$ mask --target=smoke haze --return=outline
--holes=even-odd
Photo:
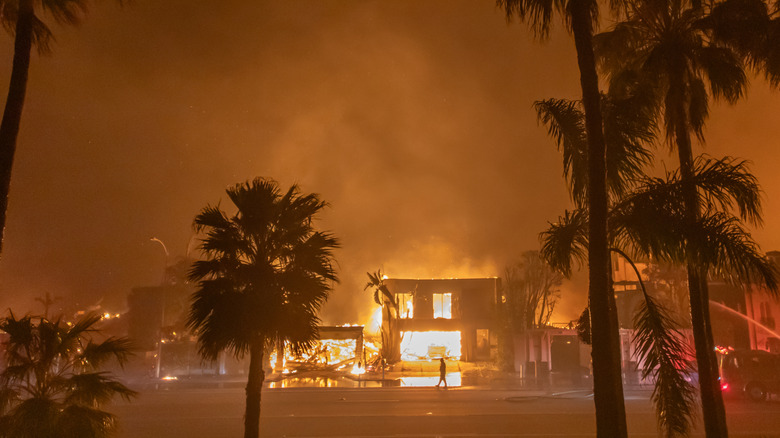
[[[578,77],[572,40],[558,32],[545,44],[534,43],[525,25],[508,23],[491,1],[226,1],[137,0],[121,8],[107,1],[96,4],[80,29],[54,27],[58,39],[51,57],[34,56],[13,178],[6,241],[0,265],[0,304],[23,312],[36,309],[33,298],[49,292],[85,306],[99,301],[120,310],[131,287],[158,284],[166,259],[161,247],[149,239],[156,236],[167,245],[172,257],[184,255],[190,245],[192,217],[206,204],[220,202],[229,210],[225,187],[259,176],[275,178],[283,187],[297,182],[305,192],[316,192],[331,205],[319,224],[343,239],[337,257],[342,281],[321,315],[327,324],[367,320],[372,298],[362,291],[366,272],[381,268],[390,276],[419,278],[497,276],[525,250],[538,248],[538,233],[569,206],[558,151],[536,123],[532,101],[549,97],[578,98]],[[766,228],[756,233],[766,251],[780,247],[774,216],[778,217],[777,127],[778,96],[756,80],[749,98],[731,108],[716,105],[707,132],[707,152],[717,157],[729,153],[756,161],[753,167],[766,192]],[[580,280],[567,287],[560,309],[571,320],[584,305],[584,283]],[[8,36],[0,41],[0,84],[7,85],[13,44]],[[666,159],[669,169],[676,167],[676,159]]]

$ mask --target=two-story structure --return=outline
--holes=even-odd
[[[494,278],[443,279],[385,279],[384,283],[395,299],[398,307],[398,317],[393,321],[383,321],[383,328],[399,346],[390,360],[425,360],[442,357],[467,361],[489,360],[497,345],[495,313],[500,286],[500,279]]]

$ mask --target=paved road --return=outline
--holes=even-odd
[[[323,388],[264,389],[261,435],[267,437],[593,437],[595,429],[593,401],[585,393],[544,394],[539,392],[460,388],[447,390],[431,388],[373,388],[351,389]],[[243,391],[237,388],[225,389],[176,389],[144,392],[139,399],[129,404],[117,404],[111,409],[120,417],[122,430],[119,438],[175,438],[242,437]],[[780,402],[756,403],[732,399],[726,404],[731,435],[737,437],[780,437]],[[626,396],[630,436],[641,437],[656,437],[655,418],[646,392]]]

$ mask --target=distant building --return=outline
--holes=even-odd
[[[780,314],[780,303],[764,288],[753,285],[734,285],[715,279],[708,280],[713,336],[716,345],[738,349],[761,349],[780,353],[780,341],[776,327],[775,317]],[[676,311],[683,327],[690,327],[690,309],[687,297],[687,279],[681,266],[682,277],[674,278],[674,274],[667,273],[659,278],[652,278],[647,274],[655,265],[645,262],[637,264],[648,292],[655,297],[660,297]],[[613,277],[619,324],[622,329],[633,329],[633,316],[643,299],[637,277],[627,261],[621,257],[613,255]],[[771,261],[780,267],[780,251],[767,252]],[[674,286],[678,289],[676,293],[669,293]],[[669,285],[677,281],[677,286]]]
[[[398,303],[398,319],[392,323],[383,320],[383,327],[399,346],[388,360],[424,360],[441,357],[472,361],[490,360],[497,346],[496,305],[499,296],[500,278],[438,279],[398,279],[390,278],[383,281]]]
[[[128,335],[140,350],[147,351],[155,349],[161,333],[163,296],[166,288],[161,286],[153,286],[149,287],[135,287],[127,297],[128,311],[126,316],[128,320]]]
[[[751,348],[766,350],[773,353],[780,353],[780,330],[779,332],[776,318],[780,317],[780,303],[777,297],[764,288],[752,287],[746,294],[746,313],[749,318],[757,322],[757,324],[750,324],[749,333]],[[776,266],[780,266],[780,251],[771,251],[766,254]]]

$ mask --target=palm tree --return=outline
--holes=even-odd
[[[735,49],[712,38],[714,31],[706,25],[707,12],[700,1],[642,1],[629,4],[626,20],[594,39],[597,51],[602,57],[603,65],[614,79],[628,72],[641,76],[657,93],[659,105],[663,110],[667,140],[677,148],[680,164],[681,188],[685,203],[686,229],[693,230],[701,217],[701,207],[695,185],[691,182],[694,177],[694,167],[691,135],[696,135],[703,140],[703,126],[708,113],[708,100],[707,83],[713,96],[733,103],[743,95],[747,84],[742,57]],[[694,337],[705,428],[708,437],[725,437],[728,433],[711,328],[707,279],[708,266],[697,265],[695,249],[703,245],[694,241],[695,235],[685,236],[689,292],[691,300],[691,319]]]
[[[32,47],[36,46],[39,54],[48,54],[53,36],[48,26],[39,18],[36,9],[51,16],[57,24],[74,25],[78,24],[82,16],[86,13],[88,0],[0,0],[0,21],[14,38],[14,53],[8,94],[0,127],[0,252],[1,254],[8,203],[12,168],[25,98]]]
[[[506,11],[507,20],[517,15],[521,20],[528,20],[535,34],[543,38],[549,35],[553,13],[556,11],[562,15],[574,38],[578,64],[587,136],[587,163],[589,187],[588,196],[588,207],[590,218],[588,258],[589,270],[589,303],[592,320],[592,334],[594,339],[592,352],[597,432],[598,436],[616,438],[627,436],[623,395],[618,328],[614,296],[610,291],[610,262],[607,241],[607,216],[608,204],[606,182],[606,150],[603,130],[598,79],[592,41],[594,27],[598,20],[598,3],[593,0],[497,0],[497,5]]]
[[[695,262],[702,266],[709,266],[712,274],[738,284],[762,284],[771,290],[778,290],[777,272],[735,216],[729,212],[736,209],[742,217],[751,217],[760,213],[759,189],[754,177],[747,172],[745,163],[731,159],[713,160],[700,158],[695,163],[695,174],[692,181],[683,181],[679,172],[670,173],[664,178],[643,178],[635,189],[612,207],[610,214],[610,241],[614,250],[630,260],[624,251],[664,262],[683,263],[688,260],[688,236],[695,235]],[[680,358],[684,351],[669,312],[645,292],[644,306],[636,317],[637,334],[640,356],[646,363],[645,374],[653,373],[657,380],[653,397],[661,430],[668,436],[686,435],[691,419],[690,389],[680,380],[687,369]],[[581,209],[567,213],[542,234],[542,255],[557,269],[566,274],[571,274],[573,260],[582,263],[587,241],[587,213]],[[692,227],[687,220],[681,187],[690,182],[695,184],[702,204],[707,206],[706,212]]]
[[[318,310],[327,298],[334,282],[338,281],[334,266],[333,250],[339,247],[339,241],[329,233],[315,230],[313,221],[326,204],[315,194],[302,194],[296,184],[281,192],[276,181],[259,178],[252,181],[230,187],[226,191],[237,210],[231,217],[217,206],[206,206],[194,219],[194,229],[205,234],[200,247],[207,259],[194,262],[189,279],[198,283],[193,297],[188,325],[198,337],[198,350],[205,359],[215,360],[224,349],[239,358],[249,355],[250,361],[246,391],[245,438],[258,438],[265,354],[268,349],[283,342],[296,354],[309,349],[318,335]]]
[[[14,438],[107,437],[116,432],[117,421],[115,416],[100,408],[116,396],[129,400],[137,394],[101,368],[114,359],[121,365],[128,360],[131,350],[128,339],[110,337],[100,342],[95,342],[96,326],[101,319],[99,315],[89,314],[73,324],[28,316],[17,318],[12,312],[0,321],[0,329],[9,335],[4,345],[6,349],[4,369],[0,376],[0,437]]]
[[[373,273],[369,272],[367,274],[369,281],[364,285],[364,290],[373,290],[373,298],[376,304],[380,305],[382,309],[382,321],[380,330],[382,341],[382,353],[383,359],[395,360],[398,352],[398,347],[395,337],[395,330],[394,326],[395,322],[399,316],[399,306],[397,300],[384,283],[385,276],[382,273],[380,269]],[[385,330],[385,322],[387,325],[387,330]]]
[[[624,75],[621,80],[614,80],[608,95],[602,97],[608,153],[608,185],[613,205],[610,222],[611,241],[613,245],[623,245],[642,255],[653,254],[656,261],[665,257],[672,261],[684,261],[684,237],[669,230],[684,230],[684,225],[679,222],[682,201],[679,175],[673,173],[662,179],[645,177],[641,171],[651,158],[646,148],[656,139],[652,93],[643,88],[634,75]],[[583,260],[587,249],[587,210],[582,207],[583,192],[587,190],[583,161],[584,117],[577,102],[548,99],[535,103],[540,122],[544,123],[563,153],[565,174],[573,200],[579,208],[564,215],[543,234],[543,256],[558,270],[570,276],[572,260]],[[654,399],[657,409],[660,429],[670,436],[687,429],[690,422],[689,389],[682,384],[687,367],[682,367],[681,350],[669,312],[646,294],[643,307],[637,317],[636,326],[642,328],[637,335],[644,362],[654,364],[665,364],[667,371],[657,372]],[[756,180],[748,171],[746,162],[732,159],[715,160],[700,158],[696,163],[696,185],[700,187],[701,203],[707,206],[706,210],[737,211],[742,218],[754,223],[760,222],[760,190]],[[727,243],[718,248],[737,248],[730,255],[715,250],[716,258],[704,262],[717,268],[716,275],[726,278],[736,271],[735,281],[749,282],[753,277],[769,285],[776,283],[772,268],[735,219],[716,215],[711,221],[702,223],[702,229],[711,234],[700,241],[722,241]],[[590,338],[587,308],[577,327],[582,330],[583,339]],[[618,252],[630,261],[629,256],[614,246],[611,251]],[[743,262],[735,265],[730,260]]]
[[[542,234],[544,259],[567,277],[571,275],[571,259],[583,260],[587,249],[587,236],[585,232],[587,221],[587,211],[584,207],[587,191],[584,117],[580,102],[557,99],[547,99],[535,103],[539,121],[545,125],[563,155],[564,174],[568,182],[571,196],[578,209],[571,213],[567,212],[560,223],[552,225],[549,231]],[[607,186],[611,204],[618,202],[634,188],[643,175],[644,168],[652,158],[648,148],[656,138],[655,113],[652,103],[652,95],[628,77],[622,84],[615,83],[601,100],[607,149]],[[643,340],[640,361],[659,365],[659,367],[645,367],[644,377],[655,377],[654,403],[657,408],[660,429],[666,432],[687,430],[693,406],[690,402],[691,387],[685,379],[686,367],[682,367],[684,350],[666,309],[659,305],[645,292],[643,306],[637,316],[637,326],[646,328],[637,333],[637,339]],[[592,345],[590,331],[590,311],[586,308],[580,317],[577,326],[578,333],[583,341]],[[612,251],[620,253],[634,266],[629,257],[616,247]],[[674,407],[674,411],[668,411],[667,407]]]

